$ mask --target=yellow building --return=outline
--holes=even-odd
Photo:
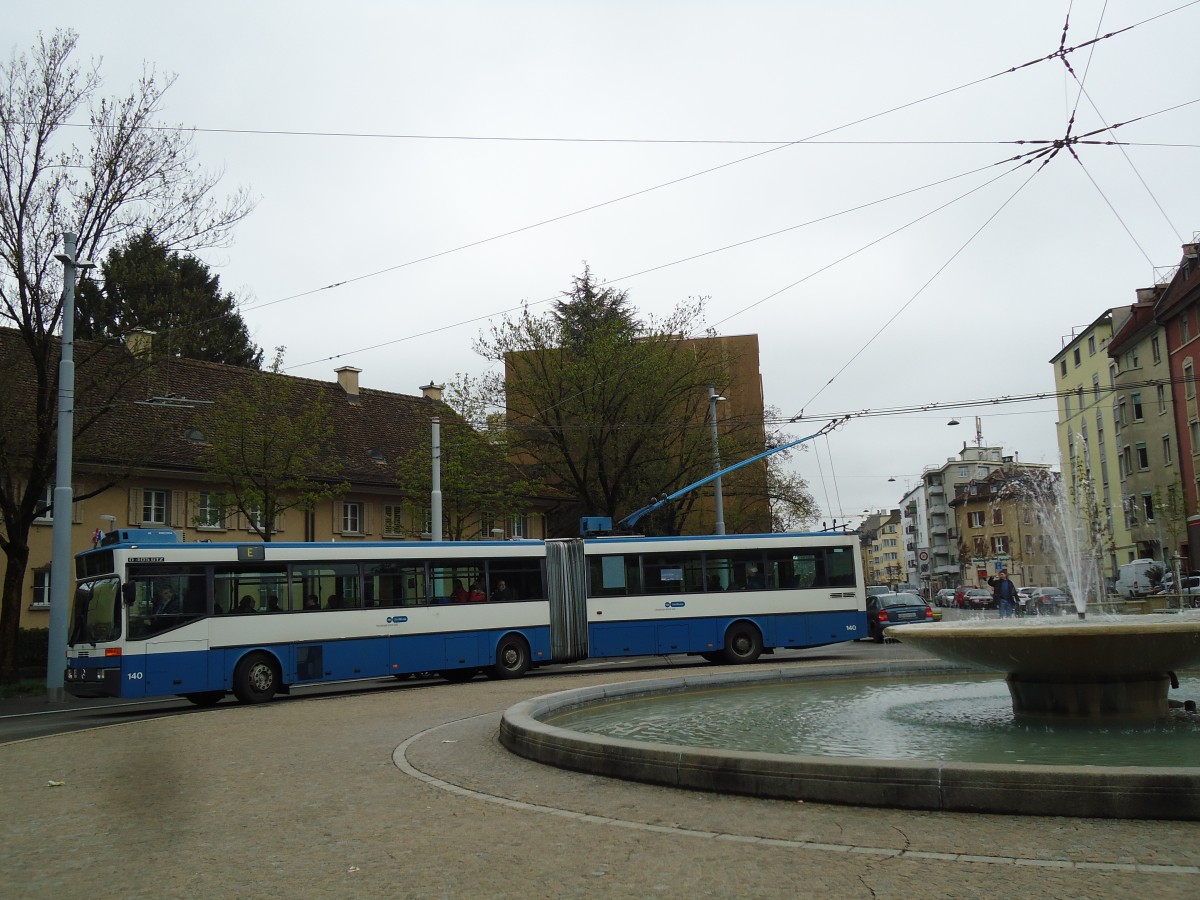
[[[1088,326],[1076,330],[1064,340],[1064,347],[1050,361],[1054,368],[1058,408],[1057,432],[1064,482],[1079,519],[1087,518],[1090,510],[1096,510],[1105,533],[1106,576],[1116,579],[1119,564],[1128,561],[1128,553],[1137,546],[1123,516],[1117,441],[1112,399],[1116,367],[1106,351],[1114,333],[1114,316],[1118,329],[1130,312],[1126,306],[1106,311]]]

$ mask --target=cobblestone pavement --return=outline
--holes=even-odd
[[[385,692],[320,699],[285,698],[255,708],[228,704],[183,715],[0,745],[0,792],[5,806],[0,834],[0,895],[11,897],[497,897],[501,898],[642,897],[1106,897],[1145,892],[1159,899],[1200,894],[1200,823],[1014,817],[851,808],[693,793],[556,770],[512,756],[495,740],[501,712],[509,705],[540,693],[663,674],[615,671],[508,681],[402,687]]]

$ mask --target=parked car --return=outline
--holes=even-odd
[[[1029,602],[1032,594],[1033,588],[1029,586],[1019,588],[1017,593],[1018,615],[1025,615],[1029,610]]]
[[[918,594],[907,592],[890,592],[871,596],[867,599],[868,634],[876,643],[884,642],[886,630],[894,625],[934,621],[933,609]]]
[[[869,597],[886,593],[892,593],[891,588],[885,585],[868,585],[865,590],[866,596]]]
[[[938,591],[935,597],[935,605],[941,607],[950,607],[954,605],[956,590],[947,588]]]
[[[992,608],[994,604],[992,591],[985,589],[975,588],[965,590],[964,597],[965,604],[967,608],[976,609],[987,609]]]
[[[1056,614],[1073,605],[1073,601],[1069,594],[1061,588],[1053,587],[1035,587],[1031,589],[1028,611],[1031,614]]]

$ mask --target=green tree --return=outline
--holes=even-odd
[[[0,678],[16,678],[15,652],[25,575],[29,560],[28,538],[34,518],[44,513],[43,500],[55,474],[59,341],[63,310],[62,266],[55,260],[64,231],[78,235],[77,258],[91,259],[144,230],[168,246],[222,246],[252,206],[243,192],[223,202],[215,197],[219,176],[198,169],[187,131],[153,129],[162,99],[174,79],[161,79],[149,68],[125,97],[99,98],[101,82],[97,65],[82,71],[72,60],[78,36],[67,29],[39,39],[29,53],[15,53],[0,65],[0,173],[0,325],[16,330],[18,353],[0,358],[0,379],[9,387],[0,398],[0,550],[5,554],[5,575],[0,610]],[[140,369],[134,363],[113,367],[112,355],[97,346],[76,349],[76,447],[101,418],[110,401]],[[87,132],[67,128],[74,118],[91,121]]]
[[[440,416],[440,487],[442,495],[443,535],[450,540],[464,540],[475,536],[488,516],[498,521],[527,511],[532,487],[510,460],[503,430],[495,419],[487,420],[471,379],[464,375],[448,389],[446,415]],[[432,449],[427,453],[408,454],[396,461],[396,481],[405,497],[405,506],[413,511],[422,511],[427,507],[432,488]]]
[[[252,342],[233,295],[220,290],[219,278],[203,262],[190,255],[171,251],[147,229],[120,247],[111,249],[101,266],[102,285],[90,279],[81,283],[77,297],[76,336],[80,339],[120,338],[136,328],[152,332],[155,355],[177,356],[258,369],[262,365],[263,351]]]
[[[310,509],[318,502],[345,493],[350,485],[339,480],[341,467],[337,459],[328,456],[325,449],[333,444],[334,431],[330,404],[320,392],[314,402],[298,397],[291,379],[281,374],[284,348],[279,347],[270,371],[253,373],[247,387],[224,393],[199,419],[207,442],[200,454],[201,463],[222,487],[218,500],[224,508],[240,512],[252,530],[267,542],[271,541],[279,515],[290,509]]]
[[[476,340],[475,351],[506,370],[483,380],[490,402],[505,410],[510,450],[532,479],[567,497],[551,522],[551,533],[572,533],[581,515],[623,516],[711,472],[711,436],[706,424],[709,385],[724,385],[728,374],[716,347],[680,338],[702,321],[704,301],[694,299],[680,305],[665,319],[639,323],[625,292],[602,289],[587,268],[552,312],[536,317],[526,308],[517,318],[507,318]],[[677,533],[696,500],[694,493],[649,521],[654,530]],[[733,423],[725,435],[754,434],[754,423]],[[762,449],[758,422],[758,452]]]

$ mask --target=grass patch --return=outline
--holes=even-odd
[[[46,685],[44,680],[23,679],[16,682],[6,683],[0,683],[0,699],[8,699],[40,695],[44,695],[46,691]]]

